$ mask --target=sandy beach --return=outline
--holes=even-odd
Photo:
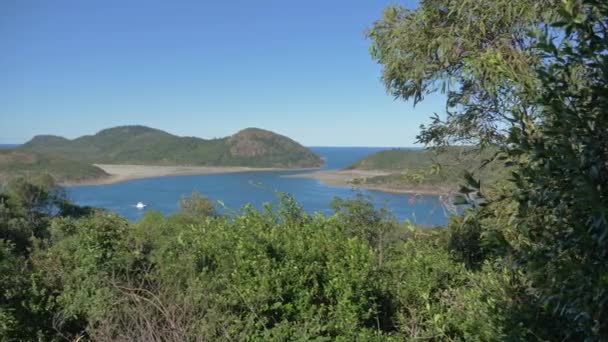
[[[388,172],[371,170],[321,170],[317,171],[287,175],[283,177],[294,178],[311,178],[320,180],[323,184],[335,186],[350,186],[353,179],[359,178],[388,175]]]
[[[319,180],[323,184],[331,186],[341,186],[358,188],[386,192],[398,193],[417,194],[444,195],[450,192],[449,189],[445,189],[426,186],[421,186],[409,188],[405,188],[394,185],[353,184],[352,181],[357,178],[361,178],[387,175],[391,174],[390,172],[375,170],[322,170],[318,171],[282,176],[290,178],[310,178]]]
[[[245,172],[286,171],[293,171],[294,169],[278,168],[225,167],[215,166],[166,166],[144,165],[112,164],[93,164],[109,174],[109,177],[72,182],[65,182],[61,184],[65,186],[80,185],[94,185],[111,184],[136,179],[170,176],[215,174]],[[404,188],[394,185],[352,184],[353,179],[377,176],[389,175],[390,172],[374,170],[319,170],[315,171],[286,175],[282,177],[295,178],[310,178],[319,180],[322,184],[333,186],[339,186],[361,188],[378,191],[397,193],[442,195],[448,193],[448,190],[422,186],[413,188]],[[305,171],[312,169],[295,169]]]
[[[231,167],[199,166],[165,166],[143,165],[111,164],[93,164],[100,168],[110,175],[109,177],[73,182],[64,183],[61,185],[90,185],[111,184],[136,179],[170,176],[189,175],[200,175],[225,173],[248,172],[254,171],[258,172],[267,171],[279,171],[292,170],[294,169],[272,168]]]

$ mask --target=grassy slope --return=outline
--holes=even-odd
[[[293,168],[321,166],[322,161],[318,156],[291,139],[271,132],[258,129],[246,129],[230,137],[208,140],[192,137],[179,137],[166,132],[142,126],[122,126],[103,130],[94,135],[85,136],[72,140],[50,136],[38,136],[24,145],[25,149],[60,157],[93,163],[141,164],[156,165],[198,165],[221,166],[282,167]]]
[[[463,176],[466,171],[471,172],[482,181],[482,186],[494,184],[509,175],[508,170],[497,161],[492,162],[480,170],[479,167],[483,161],[493,157],[494,151],[487,150],[480,153],[469,148],[463,147],[452,147],[442,152],[436,152],[429,150],[406,150],[398,149],[378,152],[356,162],[346,169],[375,170],[389,171],[390,175],[370,177],[355,180],[354,184],[388,187],[399,189],[416,188],[420,189],[455,190],[463,183]]]
[[[61,158],[47,156],[43,154],[21,150],[0,150],[0,184],[15,176],[34,176],[42,174],[50,174],[57,182],[74,181],[106,177],[109,175],[102,170],[87,163],[80,162]]]

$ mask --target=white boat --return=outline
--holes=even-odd
[[[142,209],[146,207],[146,204],[142,203],[143,202],[139,202],[134,206],[138,209]]]

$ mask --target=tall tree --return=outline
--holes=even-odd
[[[523,88],[538,88],[538,79],[531,70],[542,60],[530,46],[535,43],[529,38],[529,30],[539,30],[546,26],[556,9],[556,0],[423,0],[415,10],[396,5],[388,7],[380,20],[376,22],[368,32],[371,43],[370,50],[373,58],[383,66],[382,78],[388,92],[397,98],[419,102],[428,94],[440,91],[447,95],[447,117],[434,116],[432,123],[423,128],[418,140],[426,144],[444,145],[456,143],[493,144],[505,142],[508,127],[514,124],[513,109],[530,114],[534,109],[527,93],[522,92]]]
[[[574,324],[569,339],[584,335],[608,337],[608,222],[608,2],[601,0],[567,0],[559,7],[559,19],[552,24],[558,30],[558,36],[543,35],[538,38],[538,48],[543,54],[544,63],[537,70],[542,87],[536,98],[541,120],[525,123],[511,130],[508,153],[519,165],[514,175],[516,190],[514,195],[520,207],[515,218],[519,243],[513,244],[515,254],[537,287],[539,296],[557,312]]]
[[[447,118],[436,117],[430,126],[423,128],[418,140],[424,143],[441,145],[453,143],[498,144],[505,159],[515,166],[512,179],[513,190],[498,198],[486,199],[485,205],[474,209],[471,218],[461,221],[461,225],[478,225],[482,231],[479,237],[487,237],[487,231],[499,232],[506,243],[507,259],[515,261],[514,268],[531,281],[528,290],[556,317],[566,322],[560,338],[575,339],[586,336],[591,340],[608,338],[608,252],[606,248],[608,239],[608,3],[604,0],[565,0],[561,1],[529,0],[468,0],[464,1],[425,0],[414,10],[391,6],[369,32],[372,56],[383,65],[383,79],[389,92],[399,98],[420,101],[428,94],[441,89],[447,93]],[[499,201],[515,205],[507,220],[497,219],[505,212],[495,208]],[[494,204],[494,211],[485,210]],[[497,220],[488,220],[493,214]]]

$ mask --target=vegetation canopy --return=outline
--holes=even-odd
[[[179,137],[163,131],[143,126],[120,126],[103,130],[92,136],[83,136],[73,140],[52,136],[37,136],[23,146],[24,149],[88,162],[116,164],[179,165],[241,166],[264,167],[318,167],[323,163],[319,157],[293,140],[269,131],[255,128],[245,129],[229,137],[208,140],[192,137]]]
[[[386,175],[369,176],[352,179],[353,185],[380,185],[391,189],[418,190],[427,189],[435,193],[448,194],[457,191],[462,183],[465,176],[478,178],[485,189],[493,191],[505,185],[504,179],[508,178],[510,169],[505,167],[501,161],[492,160],[497,150],[496,148],[488,148],[480,152],[476,147],[468,146],[451,146],[440,150],[424,149],[395,149],[378,152],[359,160],[346,168],[350,170],[361,170],[384,171]]]
[[[541,62],[540,52],[534,48],[536,41],[529,34],[545,29],[556,15],[559,1],[555,0],[494,0],[490,1],[468,0],[423,0],[413,11],[397,5],[387,7],[382,18],[367,31],[372,42],[370,50],[373,58],[383,66],[382,78],[389,93],[398,98],[413,100],[414,104],[423,100],[426,95],[439,91],[447,95],[446,109],[447,117],[435,116],[431,125],[422,128],[419,141],[426,144],[447,145],[456,143],[477,144],[484,146],[490,144],[504,144],[509,127],[514,123],[513,107],[524,108],[529,115],[536,110],[533,92],[539,89],[540,85],[535,69]]]
[[[130,222],[112,213],[73,205],[50,177],[17,177],[0,190],[0,339],[4,341],[127,341],[284,340],[361,341],[603,341],[608,339],[608,80],[608,1],[598,0],[526,1],[423,0],[415,11],[392,6],[370,30],[372,54],[384,67],[384,79],[390,91],[399,98],[421,101],[426,93],[445,85],[450,113],[422,130],[420,141],[436,145],[468,142],[492,155],[493,163],[504,163],[509,176],[489,193],[475,176],[466,173],[457,202],[466,206],[462,215],[452,217],[447,227],[423,230],[408,222],[398,222],[385,210],[376,208],[364,196],[333,201],[331,215],[307,213],[295,199],[282,194],[280,204],[257,210],[247,205],[229,217],[218,214],[209,199],[196,193],[181,200],[182,211],[169,216],[149,211],[139,222]],[[354,167],[366,167],[367,162],[386,168],[407,166],[410,159],[428,163],[427,151],[414,156],[397,151],[377,155]],[[80,148],[72,142],[46,136],[29,144],[66,148]],[[253,129],[245,133],[263,141],[267,134]],[[244,148],[239,137],[229,143],[237,152]],[[145,134],[162,137],[165,133],[129,127]],[[113,149],[99,143],[91,153]]]
[[[479,182],[470,176],[458,202],[470,204],[464,218],[455,218],[450,226],[455,240],[451,245],[465,250],[458,252],[473,267],[488,258],[496,258],[510,272],[521,274],[526,283],[526,291],[556,319],[566,320],[561,327],[562,336],[548,339],[577,339],[585,335],[588,340],[606,339],[608,335],[606,245],[608,234],[606,215],[608,211],[606,167],[608,160],[606,135],[608,110],[608,2],[592,0],[536,1],[468,1],[424,0],[415,11],[394,6],[387,9],[383,17],[367,32],[372,40],[372,56],[383,65],[383,79],[389,92],[399,98],[421,101],[426,94],[440,89],[447,93],[447,116],[436,116],[430,126],[422,128],[419,141],[436,146],[467,142],[482,147],[493,146],[498,149],[495,157],[513,170],[503,191],[489,196],[481,191]],[[548,329],[552,322],[541,321],[534,329]],[[462,239],[472,239],[464,245]]]

